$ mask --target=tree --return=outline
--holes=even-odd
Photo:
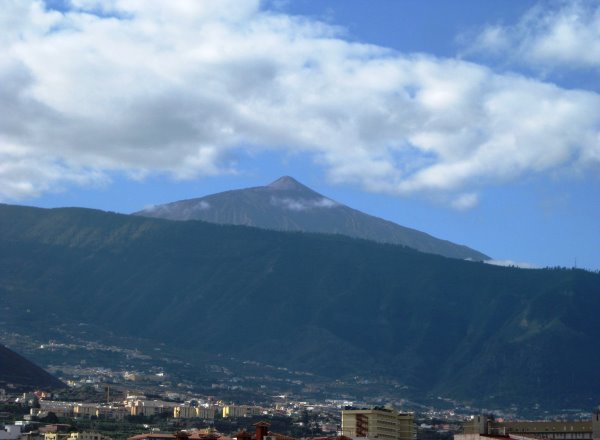
[[[56,414],[55,413],[50,411],[46,416],[46,417],[39,419],[45,423],[55,424],[59,422],[59,420]]]

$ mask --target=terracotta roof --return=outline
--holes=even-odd
[[[128,440],[135,440],[154,439],[156,440],[163,439],[169,440],[177,438],[174,434],[163,433],[148,433],[144,434],[139,434],[128,438]]]
[[[298,440],[294,437],[288,436],[280,433],[272,432],[268,432],[268,435],[276,437],[276,440]]]
[[[196,429],[185,431],[188,435],[188,440],[232,440],[231,438],[223,435],[213,428],[207,429]]]
[[[331,436],[313,437],[309,437],[305,440],[352,440],[352,438],[350,437],[345,436],[341,435],[342,436]]]
[[[230,437],[224,436],[220,434],[210,433],[211,434],[207,434],[201,433],[193,432],[188,436],[189,440],[232,440]]]

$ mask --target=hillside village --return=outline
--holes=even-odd
[[[111,398],[110,387],[106,386],[101,393],[98,386],[84,389],[89,401],[77,401],[64,399],[72,390],[54,393],[41,391],[12,394],[0,389],[0,440],[258,440],[418,440],[489,440],[600,440],[600,413],[571,415],[571,420],[565,419],[564,415],[541,421],[524,421],[490,415],[467,416],[451,410],[443,411],[401,412],[389,406],[362,407],[352,406],[353,402],[332,400],[324,402],[297,401],[281,395],[281,402],[271,406],[264,406],[226,402],[212,397],[178,398],[172,393],[162,399],[130,394]]]
[[[272,431],[291,438],[369,437],[368,432],[356,435],[356,427],[344,429],[343,412],[376,408],[387,411],[397,407],[410,426],[403,435],[408,440],[449,440],[456,435],[457,440],[477,440],[478,436],[507,431],[498,422],[520,420],[516,405],[503,410],[483,408],[439,397],[435,403],[427,406],[405,399],[390,400],[387,394],[361,398],[349,394],[352,383],[340,381],[337,393],[318,383],[315,376],[254,361],[221,361],[207,365],[201,376],[205,378],[203,383],[187,382],[179,369],[181,364],[169,364],[167,353],[132,350],[91,342],[60,343],[52,340],[40,343],[16,334],[4,334],[3,341],[21,341],[20,347],[43,358],[44,353],[51,354],[53,359],[63,358],[64,362],[52,364],[48,369],[68,385],[66,389],[49,392],[40,391],[21,393],[9,385],[0,390],[0,427],[0,440],[96,440],[136,438],[132,440],[155,439],[174,439],[177,432],[187,433],[190,438],[232,440],[238,432],[252,430],[255,423],[270,422]],[[545,420],[573,420],[577,424],[560,427],[577,435],[572,440],[593,440],[589,409],[544,414]],[[473,425],[473,414],[494,414],[495,421]],[[93,364],[104,357],[110,358],[111,367]],[[246,370],[231,371],[234,365],[244,366]],[[354,385],[359,386],[363,379],[355,378]],[[571,440],[565,436],[556,440]],[[404,440],[396,437],[387,440]],[[119,354],[117,359],[109,354]],[[366,382],[370,387],[377,384]],[[72,362],[77,357],[81,362]]]
[[[1,397],[4,410],[1,414],[5,422],[4,432],[0,431],[0,440],[36,439],[61,440],[83,437],[71,436],[75,432],[97,431],[98,435],[109,436],[111,430],[116,432],[112,438],[127,438],[137,434],[156,438],[157,432],[173,434],[178,431],[190,432],[191,438],[197,438],[194,433],[215,434],[225,438],[256,423],[267,422],[275,428],[282,431],[286,437],[295,436],[299,438],[336,436],[342,432],[341,415],[350,402],[332,401],[321,403],[287,400],[269,407],[254,405],[233,404],[211,398],[198,397],[183,401],[172,399],[166,400],[150,399],[142,395],[126,395],[123,400],[110,398],[107,389],[105,402],[79,402],[60,399],[60,395],[38,391],[15,396],[4,392]],[[414,413],[403,413],[403,440],[411,440],[416,437]],[[445,423],[434,428],[444,430],[455,429],[459,426]],[[397,413],[389,409],[380,409],[386,413]],[[100,440],[87,438],[83,440]]]

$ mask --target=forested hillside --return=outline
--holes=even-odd
[[[76,322],[92,322],[107,329],[187,348],[190,353],[224,353],[310,371],[332,377],[355,374],[394,377],[414,393],[437,394],[470,399],[493,396],[504,401],[593,403],[600,390],[598,335],[600,331],[600,275],[579,270],[529,270],[500,267],[425,254],[407,248],[330,235],[275,232],[239,226],[223,226],[196,221],[175,222],[82,209],[43,209],[0,205],[0,305],[5,311],[27,308],[38,321],[48,319]]]

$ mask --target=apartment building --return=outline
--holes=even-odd
[[[578,421],[504,421],[500,422],[496,421],[490,417],[480,415],[474,416],[469,420],[463,424],[463,433],[454,435],[455,440],[478,440],[482,437],[497,436],[505,437],[520,440],[527,438],[532,438],[556,440],[600,440],[600,413],[595,413],[590,420]]]
[[[98,404],[94,403],[77,403],[73,405],[73,413],[74,417],[79,418],[84,418],[88,419],[93,416],[97,416],[97,412]]]
[[[173,417],[182,419],[197,418],[204,419],[213,420],[215,416],[215,408],[213,407],[194,406],[184,405],[178,405],[173,408]]]
[[[173,413],[173,408],[178,405],[176,403],[160,401],[156,400],[136,400],[127,403],[130,407],[130,414],[133,416],[153,416],[158,415],[164,413]]]
[[[228,405],[223,407],[222,414],[224,418],[230,417],[234,418],[241,417],[248,417],[257,416],[261,414],[263,409],[259,406],[237,405]]]
[[[342,411],[342,435],[347,437],[389,440],[412,440],[416,438],[416,430],[414,426],[414,415],[410,413],[402,413],[386,408],[376,408],[372,409],[350,409]]]

